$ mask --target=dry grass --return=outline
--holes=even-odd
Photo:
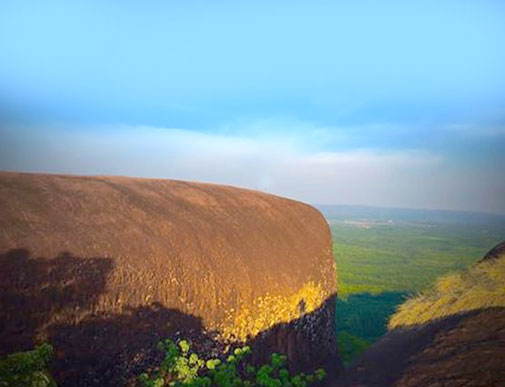
[[[464,272],[448,274],[440,278],[433,288],[408,300],[400,306],[389,322],[389,328],[391,329],[403,326],[422,324],[432,320],[445,317],[459,313],[484,308],[505,306],[505,258],[497,260],[482,262]]]

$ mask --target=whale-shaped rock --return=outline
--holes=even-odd
[[[251,343],[259,362],[271,352],[286,352],[294,369],[301,370],[324,364],[337,369],[334,317],[335,313],[336,271],[329,228],[321,214],[310,205],[264,193],[227,186],[168,180],[119,177],[92,177],[1,172],[0,177],[0,308],[0,348],[2,354],[31,348],[37,342],[50,341],[56,349],[54,365],[56,379],[64,385],[119,385],[151,363],[156,356],[155,343],[165,337],[184,337],[191,340],[195,348],[211,354],[231,343]]]

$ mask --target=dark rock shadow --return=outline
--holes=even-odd
[[[225,348],[233,348],[233,344],[222,342],[216,339],[216,332],[206,331],[200,318],[155,303],[149,306],[129,309],[121,314],[105,314],[88,318],[77,325],[58,325],[51,328],[51,342],[57,347],[62,349],[60,355],[53,363],[53,373],[62,386],[110,386],[135,385],[136,376],[148,368],[160,364],[164,354],[156,348],[156,343],[165,338],[189,340],[194,351],[205,357],[220,357],[224,360]],[[294,372],[309,372],[321,367],[325,368],[330,375],[335,376],[343,368],[337,357],[334,323],[334,310],[335,300],[333,296],[316,310],[288,323],[279,324],[261,333],[243,345],[252,346],[253,354],[252,363],[257,365],[269,362],[272,352],[288,354],[290,370]]]
[[[485,255],[478,263],[482,262],[489,261],[497,260],[504,256],[505,256],[505,241],[502,241],[502,242],[498,244],[487,253]]]
[[[470,311],[435,320],[425,324],[394,329],[371,347],[356,361],[338,377],[332,385],[337,386],[425,386],[432,385],[455,386],[501,386],[505,381],[505,319],[505,307],[497,307]]]
[[[65,251],[53,258],[32,257],[27,249],[14,249],[0,255],[0,355],[32,349],[36,344],[47,340],[55,347],[55,356],[50,369],[61,386],[122,386],[128,378],[161,360],[162,354],[155,350],[157,342],[166,337],[181,337],[190,338],[196,343],[195,348],[210,353],[217,345],[204,330],[200,319],[157,304],[135,308],[127,308],[120,314],[95,311],[100,295],[105,292],[107,279],[114,266],[111,258],[79,258]]]
[[[270,353],[276,352],[286,354],[289,359],[289,367],[291,372],[311,372],[318,368],[324,368],[331,378],[342,372],[343,366],[338,357],[337,348],[335,322],[336,295],[332,295],[326,299],[320,307],[310,313],[306,313],[297,319],[287,323],[278,324],[262,332],[248,342],[253,351],[253,363],[258,364],[269,362]]]
[[[63,252],[56,257],[50,259],[44,258],[31,258],[29,251],[22,249],[14,249],[0,255],[0,355],[16,351],[31,349],[35,343],[37,336],[43,336],[44,327],[48,322],[48,316],[54,316],[65,313],[69,317],[77,318],[82,311],[91,309],[96,303],[100,294],[104,291],[106,280],[113,267],[113,261],[107,258],[79,258],[67,252]]]
[[[16,249],[0,255],[0,355],[30,349],[38,342],[48,341],[55,347],[55,356],[51,365],[51,371],[60,386],[117,386],[134,384],[135,376],[150,367],[161,363],[164,354],[156,349],[156,344],[163,339],[188,339],[192,345],[192,349],[206,357],[214,357],[222,354],[229,343],[218,342],[215,332],[206,331],[200,318],[156,303],[135,308],[127,307],[120,313],[106,312],[96,312],[100,295],[106,291],[107,279],[114,266],[111,258],[81,258],[65,252],[51,259],[30,257],[28,250]],[[299,310],[300,316],[297,320],[277,325],[261,333],[246,343],[253,348],[253,364],[268,362],[271,352],[285,353],[289,357],[291,370],[297,372],[323,367],[331,374],[336,375],[342,367],[337,356],[334,318],[336,298],[333,294],[316,310],[307,314],[302,304]]]
[[[51,327],[50,340],[53,345],[61,350],[52,365],[54,376],[62,386],[121,386],[127,384],[134,385],[136,376],[148,368],[160,364],[163,358],[163,353],[157,349],[157,342],[166,338],[190,340],[193,349],[201,353],[211,354],[218,352],[218,343],[214,341],[211,333],[205,332],[200,318],[172,309],[166,308],[159,304],[155,303],[148,306],[129,308],[120,314],[103,314],[88,317],[77,325],[63,324]]]

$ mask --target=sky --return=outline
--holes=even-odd
[[[499,0],[413,1],[191,1],[117,0],[105,1],[45,1],[5,0],[0,3],[0,170],[93,175],[123,175],[209,182],[251,188],[315,204],[342,204],[477,211],[505,214],[505,2]]]

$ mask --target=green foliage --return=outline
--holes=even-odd
[[[0,360],[0,386],[18,387],[52,387],[57,385],[47,369],[49,361],[53,354],[53,347],[49,344],[45,343],[36,347],[35,349],[30,351],[13,353]]]
[[[196,386],[244,387],[251,386],[278,387],[288,386],[295,387],[308,386],[315,382],[322,381],[326,375],[324,370],[320,369],[309,375],[301,374],[292,376],[286,367],[287,356],[275,353],[271,355],[271,362],[257,367],[247,363],[251,350],[249,346],[235,348],[231,355],[227,355],[226,362],[216,358],[202,360],[195,352],[191,352],[189,343],[185,340],[180,341],[177,346],[173,341],[168,339],[161,342],[158,347],[165,352],[165,358],[161,365],[153,372],[144,372],[139,376],[139,380],[144,387],[177,386]]]
[[[333,236],[333,244],[338,273],[338,295],[336,319],[337,323],[339,348],[344,348],[344,362],[348,363],[361,353],[362,343],[341,334],[346,333],[362,340],[372,343],[387,331],[387,321],[408,295],[417,293],[429,287],[441,276],[452,271],[464,269],[479,259],[493,246],[503,239],[503,227],[489,223],[485,225],[461,222],[459,224],[436,222],[430,220],[420,221],[405,220],[391,225],[385,217],[381,223],[370,222],[370,228],[361,228],[344,222],[353,214],[346,214],[345,217],[329,219]],[[366,218],[370,214],[362,214]]]
[[[365,294],[353,294],[348,296],[346,300],[337,299],[337,310],[336,317],[338,334],[345,332],[369,342],[374,342],[387,332],[387,323],[390,317],[395,311],[398,305],[402,303],[407,297],[409,293],[393,292],[385,292],[377,295]]]
[[[361,354],[365,350],[370,346],[369,342],[364,340],[345,331],[338,333],[337,341],[340,358],[345,366],[349,365],[351,361]]]

